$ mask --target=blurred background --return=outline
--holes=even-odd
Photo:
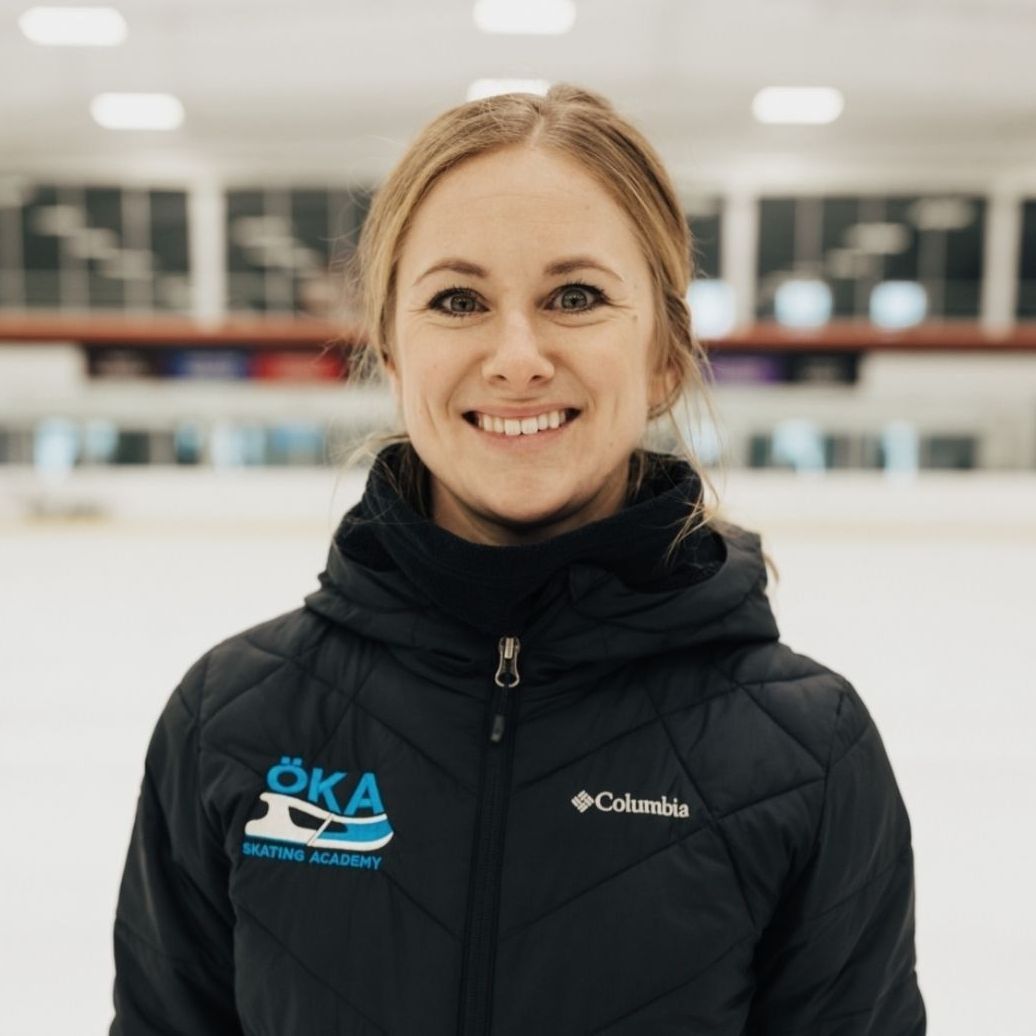
[[[713,364],[718,421],[688,427],[734,520],[760,532],[782,575],[770,591],[784,641],[848,676],[864,697],[882,733],[913,822],[917,872],[918,971],[934,1034],[1031,1034],[1030,982],[1036,960],[1031,817],[1036,789],[1032,681],[1036,603],[1036,0],[380,0],[379,4],[304,0],[126,0],[111,7],[40,7],[0,0],[0,766],[5,834],[0,861],[0,1029],[5,1033],[106,1033],[111,1013],[111,921],[148,739],[161,707],[190,662],[219,639],[300,605],[323,565],[333,528],[364,487],[365,471],[341,463],[348,446],[393,419],[388,391],[349,385],[349,348],[362,334],[346,304],[342,274],[376,187],[420,127],[441,111],[478,95],[574,82],[605,93],[657,146],[677,183],[694,238],[697,275],[688,300]]]

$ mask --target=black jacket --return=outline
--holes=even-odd
[[[913,871],[909,821],[877,729],[856,691],[842,676],[779,643],[757,534],[700,530],[667,568],[659,555],[700,484],[683,462],[662,459],[637,500],[611,517],[534,546],[499,548],[469,543],[432,524],[400,497],[384,476],[406,447],[392,446],[372,469],[363,499],[341,522],[318,588],[300,608],[227,638],[193,664],[166,703],[150,744],[115,920],[115,1034],[295,1036],[624,1034],[710,1036],[922,1036],[926,1017],[914,970]]]

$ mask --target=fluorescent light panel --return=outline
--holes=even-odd
[[[469,87],[467,93],[467,100],[471,101],[506,93],[519,92],[532,93],[542,95],[546,94],[549,88],[549,81],[540,79],[480,79],[474,81]]]
[[[174,95],[160,93],[102,93],[93,99],[90,106],[91,116],[104,128],[122,130],[140,129],[149,130],[171,130],[180,126],[184,117],[183,105]]]
[[[568,32],[573,26],[576,15],[576,8],[573,0],[477,0],[474,6],[473,15],[477,27],[487,34],[558,35]]]
[[[839,90],[826,87],[766,87],[758,92],[753,100],[752,108],[755,118],[760,122],[778,124],[823,124],[832,122],[839,117],[844,107],[844,99]]]
[[[18,24],[25,37],[34,43],[46,46],[116,46],[125,41],[127,34],[127,25],[122,15],[113,7],[64,7],[42,6],[29,8],[19,17]]]

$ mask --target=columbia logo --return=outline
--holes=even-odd
[[[573,804],[581,813],[584,812],[592,806],[594,802],[593,797],[588,794],[584,789],[571,799]]]
[[[629,792],[620,795],[608,790],[592,795],[584,789],[571,798],[571,802],[581,814],[593,807],[602,812],[619,813],[644,813],[670,817],[685,818],[690,816],[688,805],[675,798],[670,798],[664,795],[658,799],[634,799]]]

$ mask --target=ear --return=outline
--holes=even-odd
[[[382,363],[393,397],[398,408],[400,404],[400,381],[398,371],[390,354],[386,349],[381,352]]]
[[[652,376],[649,394],[649,408],[651,412],[660,411],[663,405],[675,390],[679,382],[679,374],[675,363],[670,362],[663,370],[658,371]]]

